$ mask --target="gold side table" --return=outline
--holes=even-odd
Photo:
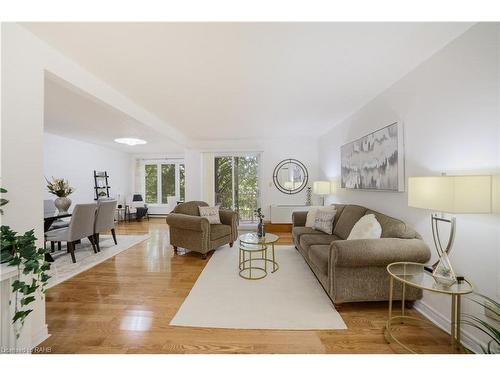
[[[240,245],[239,250],[239,265],[238,263],[240,277],[250,280],[258,280],[267,276],[267,264],[272,263],[272,273],[276,272],[279,268],[279,265],[276,260],[275,251],[275,243],[279,240],[279,236],[269,233],[262,237],[258,237],[256,233],[247,233],[239,236]],[[268,250],[270,250],[270,258],[268,255]]]
[[[461,296],[474,292],[470,282],[465,279],[459,283],[456,283],[450,286],[446,286],[436,283],[431,273],[424,269],[424,264],[408,262],[396,262],[387,266],[387,270],[390,276],[389,303],[389,315],[385,330],[385,337],[388,343],[395,342],[411,353],[417,354],[395,337],[393,328],[397,325],[407,324],[411,325],[417,323],[431,324],[430,322],[416,317],[412,317],[405,314],[405,290],[407,285],[416,288],[439,294],[443,294],[451,296],[451,345],[455,348],[461,348],[460,335],[460,320]],[[401,282],[401,315],[397,315],[393,316],[392,306],[394,290],[394,280]]]

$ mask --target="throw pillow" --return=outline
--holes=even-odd
[[[336,210],[328,209],[319,209],[317,210],[314,224],[313,229],[321,231],[327,234],[332,234],[333,230],[333,221],[335,217]]]
[[[347,240],[358,239],[375,239],[380,238],[382,233],[382,229],[380,224],[377,220],[374,214],[369,214],[360,218],[353,227],[347,239]]]
[[[199,212],[201,217],[206,217],[208,220],[210,224],[221,224],[219,212],[219,206],[209,207],[211,206],[199,206]]]
[[[312,209],[308,211],[306,219],[305,227],[309,227],[313,229],[316,216],[318,209]],[[333,206],[326,206],[320,209],[323,210],[327,210],[336,211],[335,206],[331,205]]]
[[[317,212],[317,209],[312,209],[308,211],[306,219],[305,227],[310,227],[311,229],[314,225],[315,220]]]

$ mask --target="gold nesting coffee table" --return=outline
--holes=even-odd
[[[239,276],[248,280],[258,280],[267,276],[267,263],[272,263],[272,273],[276,272],[279,268],[275,255],[275,243],[279,240],[279,236],[269,233],[262,237],[258,237],[256,233],[247,233],[239,236],[240,245],[239,248]],[[268,257],[268,249],[270,253]]]

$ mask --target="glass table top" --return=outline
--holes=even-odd
[[[387,270],[392,277],[406,284],[422,289],[445,294],[467,294],[473,291],[472,285],[465,279],[459,283],[456,283],[450,286],[447,286],[437,283],[430,272],[426,271],[423,264],[406,262],[396,262],[398,263],[393,263],[387,266]]]
[[[258,237],[257,233],[251,232],[253,233],[246,233],[239,236],[239,238],[240,242],[248,244],[269,244],[277,242],[279,240],[279,236],[276,235],[271,233],[267,233],[264,237]]]
[[[66,212],[61,212],[56,209],[46,210],[44,212],[44,219],[52,219],[63,218],[72,216],[72,211]]]

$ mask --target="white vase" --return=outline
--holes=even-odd
[[[67,212],[72,203],[70,199],[67,197],[59,197],[55,199],[54,203],[59,212]]]

